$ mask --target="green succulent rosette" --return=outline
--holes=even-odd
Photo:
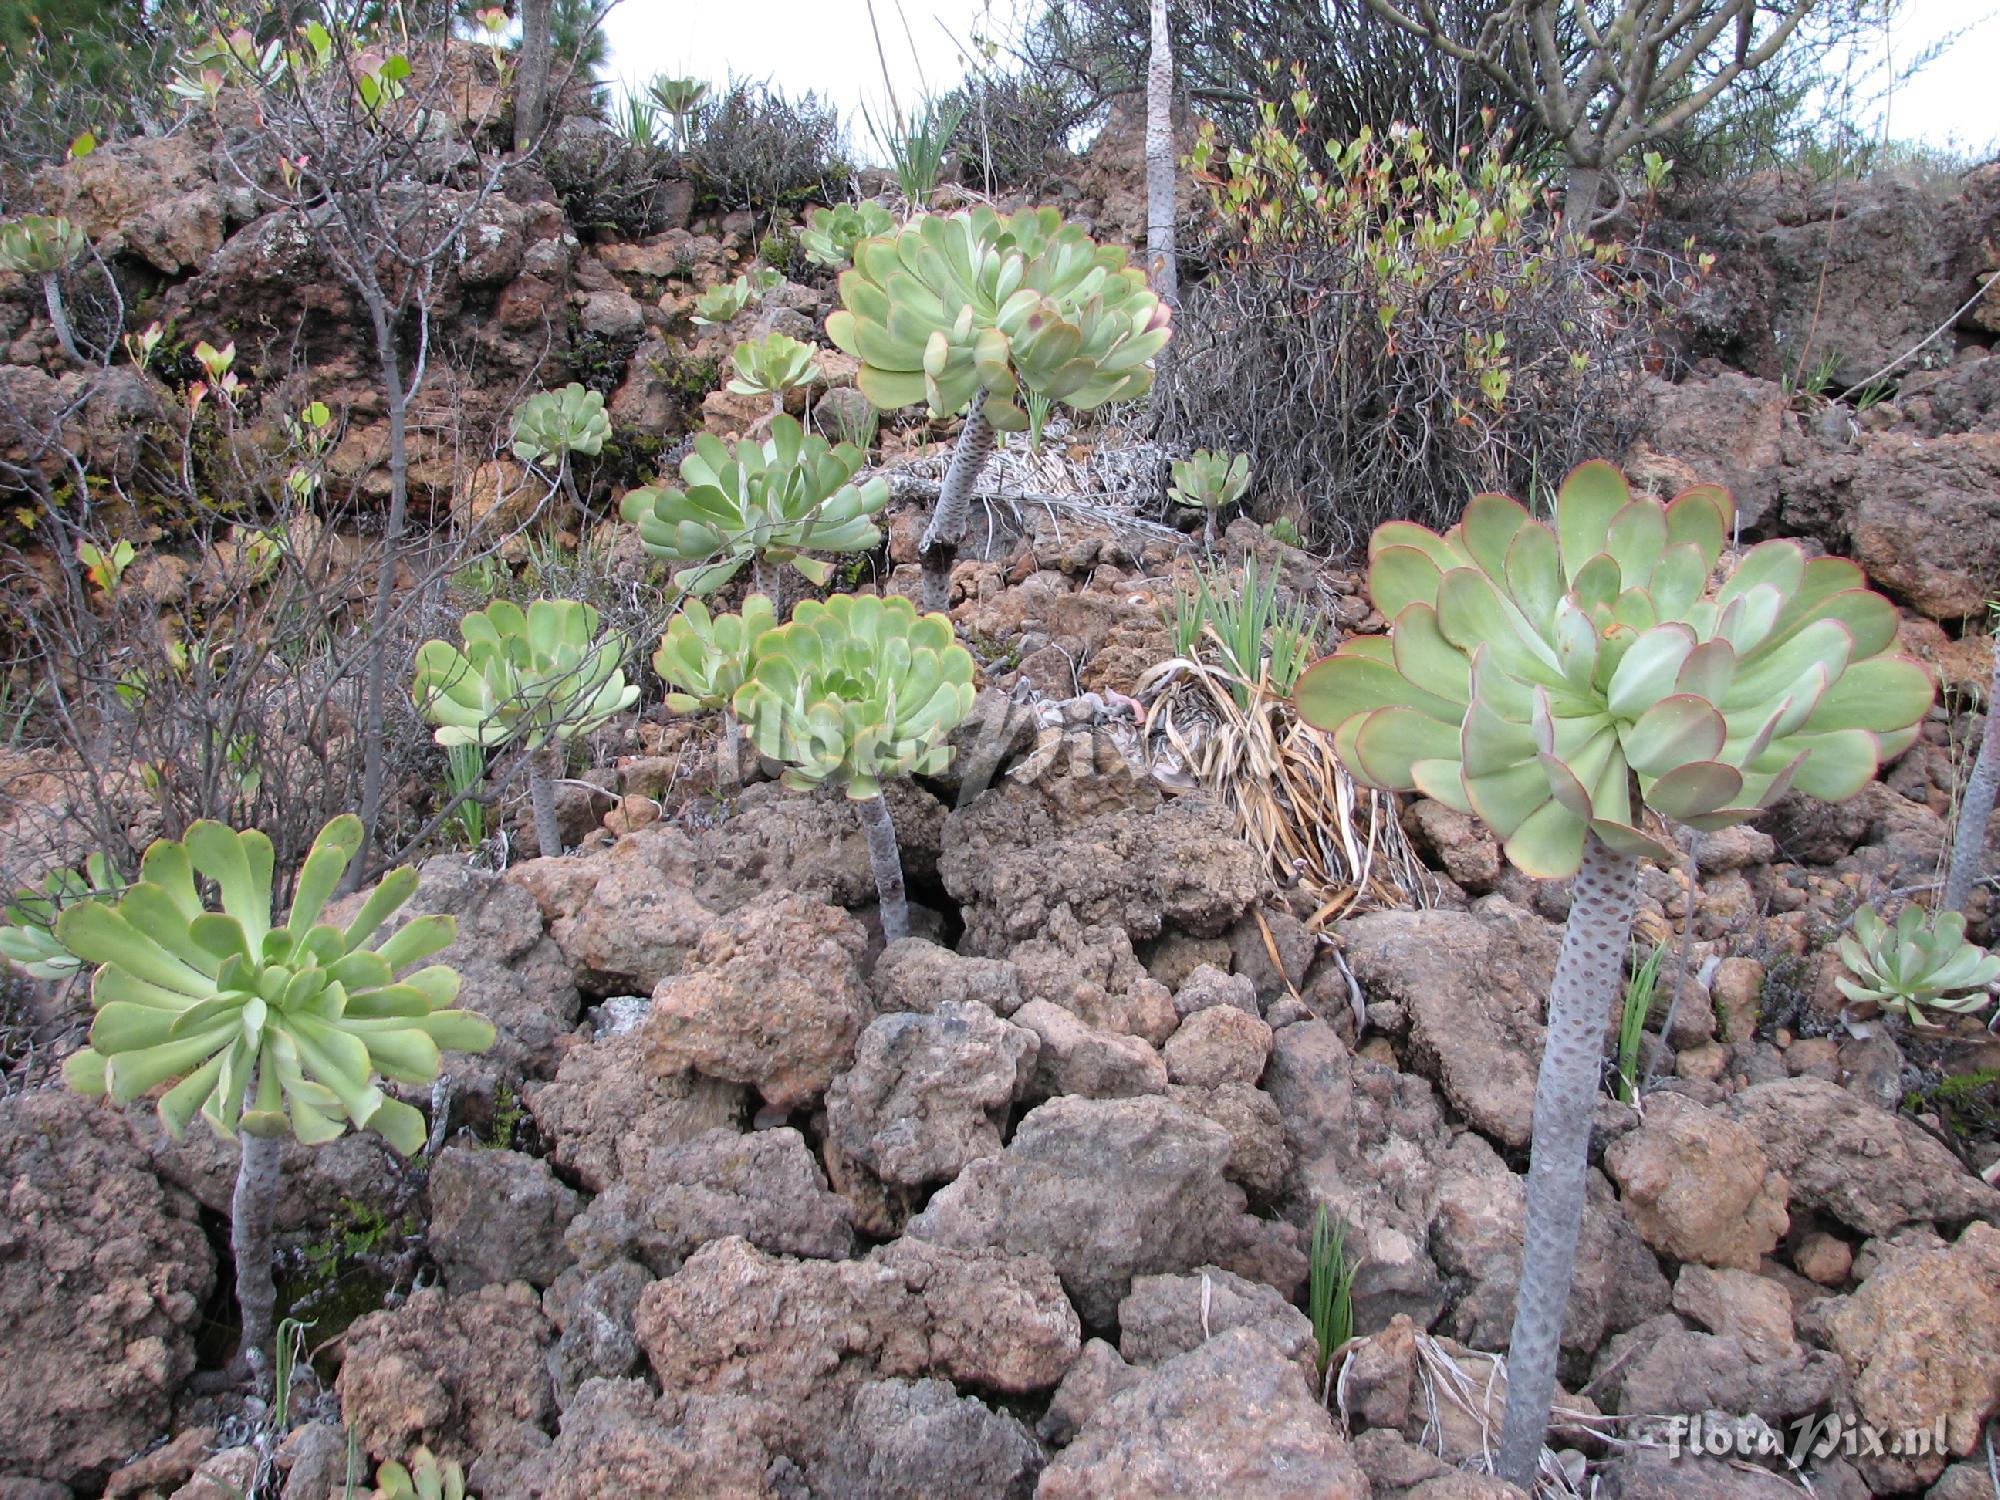
[[[1671,850],[1643,826],[1643,808],[1704,831],[1742,822],[1792,788],[1832,801],[1856,795],[1885,760],[1911,745],[1932,699],[1931,678],[1917,662],[1893,653],[1898,616],[1850,561],[1807,557],[1792,541],[1771,541],[1750,550],[1718,590],[1708,587],[1733,521],[1733,499],[1718,486],[1697,486],[1667,503],[1633,496],[1622,473],[1606,462],[1580,465],[1561,486],[1552,528],[1503,495],[1475,496],[1460,523],[1442,536],[1409,522],[1388,522],[1371,539],[1369,580],[1375,607],[1393,623],[1389,636],[1354,638],[1302,675],[1295,697],[1302,718],[1333,735],[1338,754],[1359,783],[1381,790],[1419,792],[1486,821],[1524,872],[1549,879],[1575,873],[1588,832],[1623,854],[1670,860]]]
[[[757,294],[746,275],[740,275],[730,282],[718,284],[700,293],[696,298],[692,319],[697,325],[712,326],[727,325],[745,310]]]
[[[807,435],[796,418],[774,417],[767,442],[742,441],[730,448],[710,434],[702,434],[680,465],[681,487],[657,486],[631,490],[620,505],[622,518],[638,527],[643,547],[653,555],[694,565],[675,573],[675,585],[692,594],[708,594],[728,581],[756,556],[793,567],[816,586],[828,582],[832,566],[808,552],[849,553],[868,550],[880,543],[881,533],[871,520],[889,501],[887,481],[877,476],[860,484],[851,483],[865,458],[851,443],[832,446],[816,435]]]
[[[1179,505],[1207,509],[1217,509],[1236,502],[1247,490],[1250,478],[1249,461],[1246,454],[1197,450],[1188,458],[1170,464],[1171,483],[1167,495]]]
[[[103,854],[92,853],[82,869],[62,869],[47,875],[38,889],[22,888],[0,911],[0,956],[14,963],[31,977],[48,980],[67,979],[84,965],[59,942],[55,931],[62,911],[82,902],[109,899],[124,888],[124,884]]]
[[[612,432],[602,393],[589,390],[577,382],[558,390],[540,393],[524,401],[513,419],[513,454],[530,464],[570,454],[598,455]]]
[[[66,1061],[63,1076],[79,1092],[108,1095],[121,1106],[167,1083],[157,1107],[162,1122],[177,1139],[197,1112],[223,1136],[293,1134],[308,1145],[328,1141],[352,1126],[376,1131],[406,1155],[422,1147],[427,1131],[421,1112],[384,1094],[375,1079],[422,1085],[437,1075],[441,1048],[477,1053],[492,1045],[496,1031],[484,1017],[454,1007],[460,976],[447,965],[402,971],[452,943],[455,919],[440,915],[418,917],[372,948],[369,940],[416,888],[417,872],[405,867],[385,877],[344,928],[319,921],[327,901],[362,839],[360,820],[347,814],[324,826],[300,871],[289,919],[280,926],[273,919],[273,847],[265,835],[204,821],[193,824],[182,841],[156,841],[143,856],[139,880],[116,900],[85,901],[62,912],[56,935],[66,949],[97,969],[90,994],[96,1011],[87,1046]],[[221,910],[205,908],[197,879],[213,885]]]
[[[890,234],[896,228],[896,221],[888,211],[871,199],[853,204],[845,204],[814,210],[799,235],[800,247],[811,263],[833,269],[845,268],[851,263],[855,245],[864,239]]]
[[[20,274],[48,276],[60,273],[82,256],[87,243],[83,230],[65,217],[46,215],[27,215],[0,224],[0,269]]]
[[[1933,913],[1913,904],[1905,907],[1892,926],[1872,907],[1862,907],[1836,946],[1846,973],[1834,981],[1846,999],[1859,1006],[1901,1012],[1914,1026],[1930,1027],[1923,1010],[1974,1013],[1991,1004],[1988,988],[2000,979],[2000,957],[1965,941],[1966,919],[1959,911]]]
[[[959,413],[983,390],[987,420],[1004,431],[1028,430],[1024,393],[1084,410],[1145,394],[1154,378],[1150,363],[1170,337],[1169,314],[1121,247],[1100,245],[1053,208],[1025,209],[1005,218],[984,204],[964,212],[916,217],[892,234],[861,240],[854,248],[854,266],[839,277],[840,308],[829,316],[827,330],[835,345],[862,361],[856,383],[872,402],[886,410],[927,401],[934,419]]]
[[[759,641],[777,624],[771,600],[760,593],[746,597],[741,613],[712,614],[699,599],[688,598],[667,628],[652,659],[654,670],[670,688],[664,702],[672,712],[688,713],[727,706],[752,670]]]
[[[943,614],[920,615],[907,598],[837,595],[827,601],[803,600],[788,623],[760,636],[750,674],[733,698],[734,710],[760,753],[785,765],[784,784],[800,791],[831,783],[857,801],[879,795],[886,780],[905,773],[934,774],[950,763],[948,735],[972,711],[974,663]]]
[[[420,712],[438,726],[433,736],[440,745],[500,746],[524,739],[530,748],[590,731],[637,700],[638,686],[627,682],[621,667],[629,646],[616,632],[598,636],[599,612],[581,601],[535,600],[526,611],[510,601],[496,601],[485,610],[468,613],[461,621],[462,650],[442,640],[427,641],[417,653],[413,696]]]
[[[812,347],[783,334],[773,333],[758,340],[739,343],[733,351],[731,360],[734,377],[727,383],[727,389],[735,394],[771,396],[808,385],[819,376]]]

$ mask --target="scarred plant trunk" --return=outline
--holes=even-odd
[[[551,65],[551,0],[524,0],[521,7],[522,39],[518,64],[515,105],[515,151],[525,154],[540,135],[544,118]]]
[[[1177,272],[1174,228],[1175,184],[1172,113],[1174,71],[1168,17],[1168,0],[1151,0],[1145,141],[1148,218],[1147,236],[1148,278],[1152,289],[1169,307],[1177,304]]]
[[[548,744],[533,752],[529,770],[531,807],[540,855],[546,857],[563,853],[563,845],[554,794],[552,772],[559,775],[562,768],[559,743],[552,739]]]
[[[922,564],[922,608],[927,612],[948,611],[951,570],[966,531],[973,489],[995,448],[995,431],[984,415],[985,392],[980,390],[972,399],[933,513],[920,544]]]
[[[1498,1473],[1531,1493],[1553,1401],[1558,1351],[1586,1197],[1587,1157],[1591,1123],[1601,1075],[1607,1012],[1616,991],[1634,915],[1637,860],[1615,853],[1590,833],[1573,887],[1571,908],[1550,992],[1547,1034],[1535,1094],[1522,1267],[1508,1358],[1507,1399]]]
[[[231,1202],[231,1235],[241,1327],[238,1361],[261,1392],[271,1377],[276,1299],[273,1230],[280,1177],[282,1138],[253,1135],[246,1131],[240,1134],[240,1164]]]
[[[45,304],[52,326],[62,350],[74,362],[80,365],[87,363],[75,342],[63,301],[58,277],[52,274],[42,276],[42,282]]]
[[[908,904],[895,827],[884,797],[878,795],[855,803],[866,837],[871,866],[877,891],[885,943],[892,944],[910,935]]]
[[[2000,644],[1996,644],[1994,672],[1987,699],[1985,724],[1980,747],[1962,796],[1943,900],[1946,910],[1964,911],[1982,871],[1987,829],[2000,786]]]
[[[1564,226],[1569,235],[1581,237],[1590,233],[1604,174],[1601,167],[1572,161],[1568,169],[1564,205]]]

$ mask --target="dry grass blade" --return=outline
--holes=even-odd
[[[1138,697],[1149,704],[1145,728],[1158,776],[1167,783],[1199,787],[1226,808],[1281,888],[1300,890],[1313,905],[1308,925],[1314,930],[1353,910],[1422,905],[1427,895],[1420,864],[1407,842],[1388,796],[1358,788],[1339,763],[1326,736],[1298,719],[1287,699],[1272,693],[1266,673],[1249,686],[1247,707],[1237,702],[1238,678],[1202,661],[1180,656],[1155,666],[1140,681]]]

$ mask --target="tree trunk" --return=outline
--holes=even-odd
[[[1630,937],[1638,861],[1616,853],[1588,834],[1550,995],[1547,1035],[1535,1093],[1522,1268],[1508,1356],[1507,1398],[1498,1474],[1532,1493],[1553,1399],[1558,1351],[1585,1202],[1590,1129],[1602,1068],[1606,1019]]]
[[[521,0],[522,36],[515,96],[515,149],[517,154],[527,152],[541,134],[551,67],[551,0]]]
[[[375,841],[385,788],[386,684],[389,667],[389,627],[394,614],[396,581],[408,510],[407,389],[402,376],[398,338],[379,293],[370,299],[370,311],[388,415],[390,502],[383,532],[383,548],[367,651],[363,737],[362,840],[342,880],[344,891],[356,890]]]
[[[88,363],[76,345],[63,302],[59,281],[56,275],[50,274],[41,277],[46,309],[60,346],[66,355],[74,362],[80,365]]]
[[[922,607],[926,612],[949,610],[950,573],[967,526],[970,500],[977,480],[995,449],[995,431],[984,415],[985,392],[981,390],[973,398],[930,521],[920,543],[923,576]]]
[[[1994,675],[1989,688],[1984,729],[1979,750],[1962,795],[1943,901],[1946,910],[1964,911],[1982,871],[1987,841],[1987,828],[2000,786],[2000,640],[1996,640]]]
[[[1154,293],[1171,306],[1178,304],[1175,241],[1175,167],[1172,117],[1174,73],[1168,18],[1168,0],[1150,0],[1151,34],[1147,73],[1145,147],[1148,222],[1147,229],[1148,278]]]
[[[240,1163],[231,1203],[231,1238],[242,1329],[237,1358],[261,1392],[273,1370],[275,1297],[273,1228],[280,1176],[280,1154],[284,1138],[253,1135],[246,1131],[239,1134]]]
[[[1604,175],[1601,166],[1587,165],[1572,159],[1568,168],[1564,207],[1564,228],[1570,236],[1579,238],[1589,235]]]
[[[558,775],[562,771],[560,742],[552,739],[547,744],[531,753],[529,790],[539,854],[544,857],[559,855],[564,852],[551,775],[551,766]]]
[[[908,903],[896,834],[891,814],[881,794],[856,803],[858,814],[866,836],[872,871],[876,885],[885,943],[892,944],[910,935]]]

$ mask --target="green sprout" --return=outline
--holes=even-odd
[[[78,364],[87,363],[76,345],[64,306],[60,276],[83,255],[89,242],[81,228],[63,216],[28,215],[0,224],[0,270],[33,277],[40,282],[49,319],[65,355]]]
[[[538,841],[544,856],[561,852],[562,844],[546,762],[555,759],[555,744],[592,731],[637,700],[638,686],[627,683],[621,667],[630,647],[619,633],[598,634],[599,616],[593,607],[575,600],[535,600],[526,611],[504,599],[461,619],[462,651],[439,639],[426,642],[417,653],[413,696],[420,712],[438,726],[433,737],[442,746],[473,744],[492,748],[521,742],[530,758],[530,793]]]
[[[647,553],[690,565],[674,575],[675,585],[694,595],[711,593],[750,563],[756,576],[756,591],[765,594],[764,563],[793,567],[815,585],[824,585],[832,573],[829,563],[806,555],[810,551],[849,553],[872,549],[882,538],[872,519],[889,501],[887,482],[879,477],[852,483],[865,455],[848,443],[831,448],[823,438],[807,435],[797,420],[781,415],[772,420],[770,438],[762,443],[746,440],[730,449],[712,435],[702,433],[680,467],[681,488],[662,485],[630,491],[620,507],[625,520],[637,526]]]
[[[706,326],[723,326],[729,324],[747,308],[757,293],[747,276],[740,275],[733,281],[711,287],[697,296],[692,317],[696,324]]]
[[[1637,1102],[1639,1052],[1645,1025],[1652,1013],[1657,996],[1659,971],[1665,954],[1665,945],[1656,945],[1644,960],[1636,960],[1621,1003],[1617,1045],[1616,1071],[1613,1077],[1614,1096],[1628,1104]]]
[[[463,1470],[455,1460],[440,1461],[429,1448],[420,1446],[412,1453],[409,1465],[387,1460],[377,1469],[376,1488],[370,1500],[468,1500]]]
[[[1590,1117],[1601,1076],[1603,1026],[1630,936],[1638,860],[1673,861],[1675,848],[1646,812],[1705,831],[1742,823],[1792,788],[1823,799],[1849,798],[1914,741],[1932,698],[1931,679],[1915,661],[1894,654],[1898,615],[1849,561],[1807,557],[1795,543],[1773,540],[1748,551],[1718,590],[1708,588],[1735,513],[1727,491],[1700,485],[1668,503],[1633,496],[1622,473],[1596,461],[1573,470],[1560,489],[1552,528],[1503,495],[1479,495],[1445,536],[1400,520],[1380,527],[1371,538],[1369,588],[1390,635],[1351,639],[1300,677],[1295,700],[1302,718],[1327,733],[1356,782],[1379,791],[1420,792],[1488,823],[1517,867],[1535,878],[1578,877],[1554,981],[1533,1124],[1523,1269],[1511,1346],[1501,1472],[1530,1473],[1545,1434],[1584,1191]]]
[[[689,149],[693,117],[710,90],[707,83],[691,77],[674,77],[658,76],[648,86],[648,94],[654,106],[674,120],[678,149],[684,155]]]
[[[1216,536],[1216,516],[1221,509],[1237,502],[1248,488],[1250,476],[1248,455],[1197,449],[1189,458],[1171,463],[1172,482],[1167,494],[1176,504],[1205,510],[1204,541],[1212,549]]]
[[[922,541],[924,606],[935,611],[948,604],[950,570],[966,528],[973,486],[991,454],[996,430],[1027,431],[1031,421],[1021,402],[1036,393],[1083,411],[1145,394],[1154,378],[1150,362],[1170,338],[1169,313],[1119,246],[1100,246],[1053,208],[1024,209],[1006,219],[985,205],[947,216],[919,216],[891,234],[858,242],[853,265],[839,280],[840,307],[827,318],[832,343],[861,361],[856,384],[884,411],[923,402],[936,420],[967,413],[948,474]]]
[[[1360,1269],[1360,1262],[1346,1253],[1346,1240],[1349,1228],[1345,1217],[1331,1221],[1324,1202],[1316,1210],[1309,1246],[1308,1304],[1310,1321],[1314,1332],[1319,1372],[1324,1378],[1333,1357],[1353,1336],[1353,1288]]]
[[[784,765],[783,782],[798,791],[836,785],[855,803],[868,840],[885,938],[892,943],[909,933],[908,907],[894,825],[882,796],[884,781],[901,774],[936,774],[950,762],[949,734],[970,713],[975,694],[972,655],[957,643],[950,623],[941,613],[920,616],[907,598],[837,595],[827,601],[803,600],[788,623],[758,636],[747,679],[734,695],[734,709],[760,753]]]
[[[862,240],[892,233],[897,225],[893,216],[879,204],[871,200],[814,210],[799,237],[800,245],[809,263],[840,271],[851,265],[855,246]]]
[[[758,340],[739,343],[733,352],[731,361],[735,374],[726,387],[735,394],[770,397],[774,414],[782,412],[786,392],[812,385],[818,376],[813,347],[782,334],[772,333]]]
[[[71,1087],[124,1105],[165,1085],[155,1107],[163,1125],[177,1139],[197,1113],[223,1138],[241,1138],[241,1161],[232,1212],[244,1360],[259,1377],[269,1367],[275,1299],[270,1236],[283,1138],[319,1145],[353,1128],[375,1131],[406,1156],[424,1146],[428,1128],[419,1110],[386,1094],[377,1079],[422,1086],[437,1076],[443,1048],[476,1053],[492,1046],[496,1031],[484,1017],[455,1007],[460,976],[445,964],[405,971],[453,942],[456,921],[448,915],[419,916],[376,943],[378,931],[418,886],[414,869],[394,870],[340,925],[323,920],[334,889],[363,843],[361,820],[344,814],[322,828],[297,875],[289,916],[281,925],[274,919],[273,846],[264,833],[197,821],[180,841],[156,841],[143,856],[138,881],[116,898],[76,901],[61,912],[54,935],[63,948],[94,969],[89,1044],[66,1060],[62,1073]]]
[[[1933,1010],[1964,1014],[1977,1013],[1992,1002],[1988,990],[2000,977],[2000,957],[1965,941],[1966,919],[1959,911],[1930,912],[1914,904],[1905,907],[1892,926],[1870,905],[1856,910],[1850,931],[1839,937],[1838,951],[1845,973],[1834,980],[1843,995],[1864,1015],[1885,1010],[1901,1013],[1913,1026],[1934,1030],[1924,1011]]]

